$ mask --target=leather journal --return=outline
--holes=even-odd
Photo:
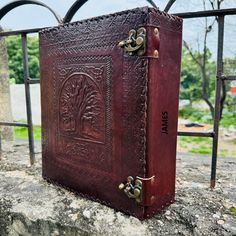
[[[40,36],[41,95],[42,111],[42,153],[43,177],[49,181],[65,187],[91,199],[98,201],[128,214],[144,219],[152,216],[167,206],[174,202],[175,189],[177,124],[182,35],[182,20],[176,16],[172,16],[153,8],[144,7],[89,19],[42,30]]]

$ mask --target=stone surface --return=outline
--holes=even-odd
[[[208,156],[194,156],[179,154],[177,160],[177,177],[176,202],[160,214],[151,219],[142,222],[135,218],[123,214],[103,205],[78,196],[62,188],[48,183],[41,178],[41,154],[37,153],[37,164],[33,167],[29,166],[27,145],[16,145],[11,151],[3,152],[2,160],[0,162],[0,235],[3,236],[7,235],[16,236],[22,235],[27,236],[53,236],[64,235],[68,236],[87,235],[101,235],[106,236],[115,235],[124,236],[183,235],[204,235],[208,236],[215,235],[236,235],[236,214],[231,209],[236,206],[236,159],[232,158],[219,158],[218,163],[218,175],[219,181],[214,190],[209,189],[210,159]]]
[[[11,106],[10,97],[9,81],[8,68],[8,62],[7,53],[5,45],[5,41],[3,37],[0,37],[0,121],[6,121],[11,122],[12,120]],[[0,129],[1,137],[6,140],[13,140],[13,131],[11,127],[1,126],[0,125]],[[1,32],[1,28],[0,26],[0,30]]]

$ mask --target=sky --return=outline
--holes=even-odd
[[[21,29],[51,26],[58,25],[53,15],[46,9],[40,6],[26,5],[13,10],[9,13],[0,21],[0,25],[4,28],[9,29]],[[147,1],[143,0],[89,0],[76,14],[72,20],[75,21],[101,15],[119,11],[148,5]],[[197,50],[202,48],[203,34],[204,30],[204,18],[200,19],[188,19],[184,20],[184,24],[183,37],[193,49]],[[227,17],[226,16],[224,53],[225,57],[231,57],[236,55],[236,44],[235,40],[236,34],[236,16],[231,16]],[[170,13],[193,11],[198,11],[203,10],[203,0],[177,0],[171,8]],[[39,0],[48,5],[62,17],[64,17],[67,11],[74,2],[76,0]],[[217,36],[217,30],[216,25],[208,38],[208,46],[212,52],[214,58],[216,58]],[[221,8],[231,8],[236,7],[236,0],[224,0]],[[162,11],[169,0],[153,0]],[[13,0],[0,0],[0,8],[12,1]],[[209,22],[213,21],[213,18],[208,18]],[[210,9],[210,5],[207,4],[207,9]],[[210,1],[206,0],[207,3]]]

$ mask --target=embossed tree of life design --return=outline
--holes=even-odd
[[[85,73],[74,73],[67,78],[64,83],[61,89],[60,95],[59,116],[60,130],[61,134],[72,137],[76,139],[81,139],[86,141],[90,141],[104,143],[105,139],[105,111],[103,98],[102,93],[97,83],[93,79],[92,77]]]

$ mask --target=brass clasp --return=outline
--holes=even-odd
[[[119,42],[118,46],[125,49],[124,50],[130,55],[134,55],[136,54],[140,56],[141,56],[145,54],[146,46],[146,29],[142,27],[137,30],[137,31],[133,29],[129,31],[129,35],[128,39]]]
[[[131,176],[129,176],[126,183],[122,183],[119,185],[119,189],[123,191],[129,198],[134,198],[138,204],[139,203],[140,203],[142,199],[142,181],[139,179],[135,179]]]

